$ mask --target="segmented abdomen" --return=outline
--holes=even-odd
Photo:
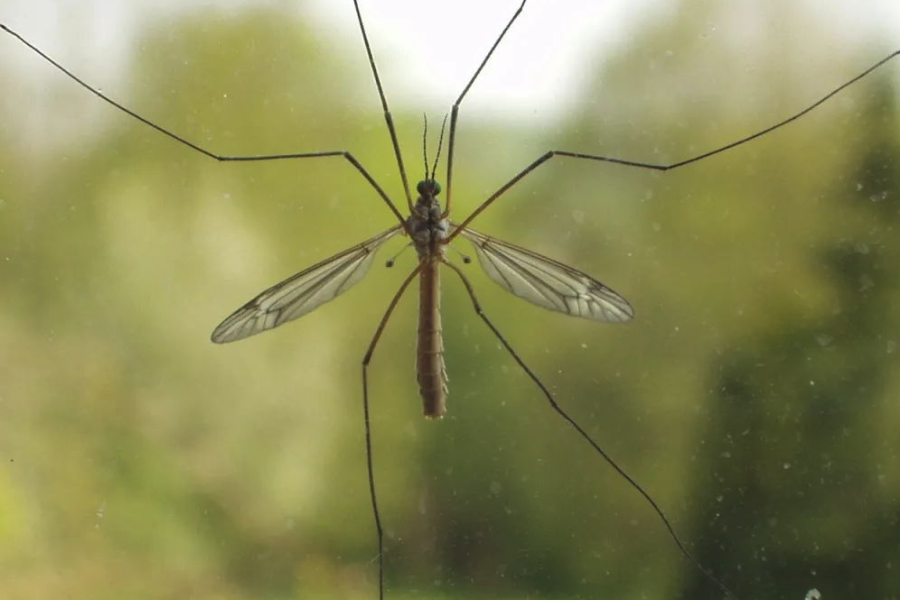
[[[440,418],[446,413],[447,377],[443,356],[443,346],[440,311],[440,282],[439,263],[435,261],[427,261],[420,273],[420,296],[417,357],[417,378],[420,394],[423,401],[424,415],[428,418]]]

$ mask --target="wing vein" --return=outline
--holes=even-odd
[[[466,228],[459,233],[472,243],[484,271],[494,282],[515,295],[541,307],[573,316],[608,322],[623,322],[633,318],[633,310],[627,300],[605,285],[586,274],[560,262],[515,245]]]
[[[399,225],[316,264],[266,289],[230,315],[217,326],[211,337],[215,343],[227,343],[248,337],[276,327],[307,314],[319,306],[334,299],[361,281],[368,271],[379,248],[402,229]]]

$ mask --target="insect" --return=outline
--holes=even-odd
[[[442,210],[437,196],[441,190],[433,169],[430,174],[415,186],[419,195],[406,220],[382,233],[319,263],[262,292],[223,321],[212,334],[212,341],[219,343],[233,342],[274,328],[304,315],[348,290],[365,277],[379,248],[398,233],[404,233],[411,238],[419,258],[418,266],[410,273],[396,294],[378,330],[379,335],[398,300],[412,280],[418,276],[420,282],[419,333],[417,356],[417,376],[426,418],[442,418],[446,412],[447,374],[443,359],[440,310],[440,266],[447,266],[462,278],[468,290],[473,289],[462,271],[446,258],[446,247],[457,233],[472,242],[482,267],[492,280],[513,294],[544,308],[577,317],[606,322],[625,322],[632,318],[633,310],[627,301],[605,285],[578,270],[538,254],[467,228],[455,226],[447,219],[449,210]],[[370,346],[373,351],[378,336]]]
[[[522,2],[451,109],[448,143],[445,206],[439,204],[440,187],[435,174],[439,151],[433,168],[426,175],[416,188],[420,198],[413,203],[394,125],[382,87],[358,5],[356,9],[371,68],[386,117],[387,126],[403,184],[410,216],[404,216],[363,165],[349,151],[315,152],[273,156],[218,156],[148,121],[76,79],[95,94],[179,142],[220,161],[258,161],[271,159],[344,158],[364,177],[399,221],[394,227],[304,271],[266,290],[226,319],[213,333],[213,342],[230,342],[270,329],[308,313],[358,283],[374,261],[376,251],[392,237],[405,234],[411,238],[419,256],[419,265],[406,279],[392,301],[371,342],[363,364],[364,396],[368,434],[368,387],[366,383],[367,366],[381,334],[403,291],[418,277],[420,281],[420,320],[424,323],[419,341],[418,378],[426,415],[436,418],[444,414],[446,394],[438,311],[439,269],[445,266],[461,276],[470,295],[473,290],[460,269],[446,259],[444,248],[459,235],[473,242],[477,256],[490,278],[516,295],[551,310],[607,321],[627,321],[632,315],[630,306],[621,296],[589,276],[550,259],[472,230],[468,224],[522,179],[555,156],[614,163],[638,168],[665,171],[693,163],[750,141],[795,120],[896,55],[895,53],[802,111],[758,133],[719,148],[675,163],[660,165],[566,151],[550,151],[529,164],[459,223],[449,222],[453,161],[459,108],[475,80],[526,4]],[[473,293],[471,298],[481,316],[515,358],[541,388],[555,409],[646,498],[664,521],[683,552],[687,553],[660,509],[640,487],[611,461],[576,422],[559,407],[548,390],[522,361],[480,309]],[[383,558],[383,541],[371,466],[371,446],[367,435],[370,484],[378,531],[379,559]],[[383,581],[383,564],[378,571]]]

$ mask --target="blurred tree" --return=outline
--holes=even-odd
[[[774,313],[768,326],[734,339],[708,372],[719,398],[711,405],[705,438],[710,442],[710,457],[731,456],[731,461],[708,460],[707,478],[698,487],[710,496],[704,504],[718,507],[715,522],[698,523],[695,538],[704,542],[699,556],[717,572],[732,577],[736,589],[771,598],[792,598],[813,587],[832,597],[888,597],[898,586],[897,576],[885,567],[899,558],[892,526],[898,520],[897,479],[893,472],[895,450],[876,434],[883,422],[896,422],[900,415],[889,399],[896,397],[896,299],[900,281],[893,267],[900,259],[900,242],[895,235],[900,217],[900,144],[895,133],[900,130],[895,89],[882,78],[861,112],[859,125],[866,143],[846,173],[841,172],[828,183],[833,190],[808,220],[841,220],[846,236],[808,249],[808,259],[831,290],[828,309],[801,319]],[[695,577],[689,580],[683,597],[697,597],[708,584]],[[768,569],[745,569],[753,562],[767,564]]]
[[[6,469],[0,472],[0,587],[15,598],[373,598],[375,556],[363,458],[358,360],[404,269],[375,274],[357,291],[282,332],[221,349],[207,342],[214,322],[258,290],[393,223],[368,187],[337,160],[225,166],[196,155],[104,106],[62,149],[21,140],[4,118],[0,193],[3,294],[0,298],[0,442]],[[896,564],[897,461],[894,457],[896,317],[897,122],[894,90],[867,81],[791,128],[717,159],[662,176],[615,166],[557,160],[532,175],[478,222],[478,228],[558,258],[602,279],[634,302],[638,317],[629,327],[604,327],[550,314],[511,297],[470,268],[487,312],[575,417],[656,497],[703,562],[742,596],[799,597],[808,586],[872,598],[896,588],[885,565]],[[373,363],[375,461],[387,534],[390,597],[674,597],[713,597],[717,592],[681,559],[650,509],[568,429],[473,314],[468,299],[448,273],[444,305],[451,384],[450,416],[441,423],[423,423],[412,377],[414,294],[404,298]],[[466,140],[486,153],[460,158],[459,198],[479,197],[550,147],[666,162],[710,148],[766,126],[860,70],[871,54],[846,50],[795,3],[692,1],[650,13],[627,47],[584,76],[583,106],[560,128],[467,121]],[[271,8],[226,14],[205,14],[153,27],[136,44],[125,103],[185,137],[226,154],[351,148],[388,188],[400,188],[362,48],[321,48],[315,30]],[[54,114],[82,115],[72,101],[100,104],[64,80],[41,93],[54,99]],[[405,147],[419,149],[420,116],[396,115]],[[841,50],[829,73],[810,54],[830,46]],[[800,55],[769,24],[804,33]],[[28,106],[33,100],[11,84],[3,106]],[[848,98],[870,98],[861,111]]]

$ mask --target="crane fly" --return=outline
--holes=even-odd
[[[472,229],[470,223],[525,177],[555,157],[608,163],[638,169],[665,172],[698,162],[748,143],[800,118],[899,55],[895,51],[803,109],[766,128],[716,148],[669,164],[645,162],[616,157],[563,150],[546,151],[507,181],[458,224],[450,220],[453,162],[460,105],[503,39],[522,12],[528,0],[522,0],[451,107],[449,119],[445,204],[442,208],[439,197],[443,189],[435,176],[444,134],[443,126],[434,164],[430,170],[425,156],[425,177],[415,186],[418,196],[414,203],[395,128],[357,0],[352,1],[401,179],[409,216],[404,217],[388,194],[351,152],[340,150],[261,155],[222,155],[211,151],[138,114],[84,81],[3,23],[0,28],[93,95],[131,117],[193,151],[220,162],[254,162],[294,159],[343,158],[363,177],[398,221],[394,226],[263,291],[224,320],[211,334],[213,343],[234,342],[293,321],[344,293],[365,278],[381,246],[398,235],[407,235],[418,256],[418,264],[396,291],[375,331],[362,362],[362,373],[368,482],[377,538],[378,555],[379,599],[384,597],[384,539],[375,486],[368,398],[368,366],[384,328],[402,296],[414,279],[419,278],[419,324],[417,358],[417,378],[425,416],[438,419],[446,413],[447,375],[444,364],[440,312],[440,269],[445,266],[461,279],[476,312],[516,362],[540,390],[552,408],[649,504],[682,554],[699,572],[729,597],[738,598],[724,583],[692,556],[657,502],[559,405],[553,395],[485,314],[464,271],[447,258],[446,250],[458,235],[472,243],[479,263],[489,278],[512,294],[548,310],[599,322],[627,322],[635,313],[626,299],[594,278],[570,266]]]
[[[438,199],[441,187],[432,170],[431,174],[416,185],[419,196],[407,221],[319,263],[265,290],[225,319],[213,332],[212,341],[219,343],[233,342],[274,328],[304,315],[348,290],[365,277],[379,248],[399,233],[410,237],[419,259],[418,265],[402,284],[383,319],[385,324],[397,301],[414,278],[419,277],[419,316],[417,362],[417,378],[426,418],[441,418],[445,415],[448,377],[443,359],[440,307],[440,266],[445,265],[457,273],[471,291],[471,286],[462,271],[446,258],[446,248],[453,235],[457,233],[471,242],[481,265],[491,279],[509,292],[544,308],[578,317],[607,322],[625,322],[633,317],[633,309],[624,298],[597,280],[571,267],[536,253],[467,228],[460,228],[449,220]]]

